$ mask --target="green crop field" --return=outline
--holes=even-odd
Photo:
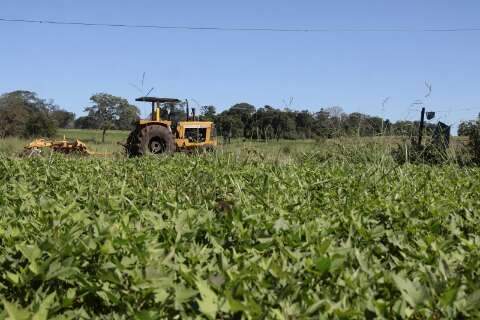
[[[128,159],[120,155],[104,158],[71,157],[59,155],[22,159],[15,155],[25,140],[0,141],[0,298],[3,303],[0,319],[44,319],[57,317],[64,319],[163,319],[167,318],[228,319],[232,318],[269,319],[363,319],[368,318],[457,319],[480,318],[480,169],[451,164],[439,166],[395,164],[389,153],[391,144],[378,140],[352,140],[338,141],[235,142],[210,154],[186,154]],[[94,148],[107,150],[126,137],[126,133],[107,134],[107,144],[98,143],[99,136],[79,131],[78,136]]]

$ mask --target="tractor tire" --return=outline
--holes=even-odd
[[[140,128],[136,127],[128,136],[126,144],[124,146],[127,156],[132,157],[140,156],[141,154],[140,155],[141,144],[139,139],[140,137]]]
[[[175,151],[175,143],[174,138],[170,131],[166,127],[159,125],[148,125],[143,127],[135,129],[129,136],[127,140],[127,153],[131,156],[140,156],[150,154],[156,155],[163,154],[168,154]]]

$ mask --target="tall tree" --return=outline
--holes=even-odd
[[[237,119],[233,122],[237,124],[241,123],[242,129],[243,131],[241,135],[244,137],[248,137],[252,129],[253,116],[255,112],[255,107],[252,105],[244,102],[233,105],[227,112],[227,114]],[[235,129],[241,127],[237,125]]]
[[[473,120],[469,121],[464,121],[459,124],[458,131],[458,136],[470,136],[473,131],[475,128],[477,123]]]
[[[116,113],[117,118],[115,122],[115,129],[122,130],[131,130],[135,125],[135,124],[139,119],[140,114],[140,110],[136,106],[132,105],[128,103],[123,103],[119,104]]]
[[[305,138],[311,138],[312,136],[312,129],[314,121],[314,119],[311,113],[306,110],[299,112],[296,115],[296,120],[297,132],[303,134],[301,135]]]
[[[98,129],[99,127],[99,125],[94,118],[87,115],[87,116],[78,117],[74,122],[74,127],[78,129]]]
[[[59,128],[65,128],[72,127],[74,123],[75,118],[75,114],[74,113],[59,109],[54,110],[49,112],[50,117],[54,119],[56,122]]]
[[[215,120],[216,113],[216,109],[214,106],[210,105],[208,106],[202,106],[201,109],[201,118],[202,120],[213,121]]]
[[[89,107],[85,108],[85,112],[88,112],[88,117],[93,118],[91,122],[96,124],[102,131],[102,142],[104,142],[106,131],[112,129],[120,129],[118,128],[126,129],[127,124],[130,123],[139,117],[139,111],[137,107],[130,105],[126,99],[105,93],[97,93],[90,98],[93,105]]]
[[[55,134],[57,124],[48,112],[55,108],[59,110],[59,108],[53,104],[53,101],[48,102],[38,97],[36,93],[29,91],[19,91],[8,92],[0,96],[0,137],[13,136],[22,136],[26,137],[37,136],[44,136],[49,137]]]

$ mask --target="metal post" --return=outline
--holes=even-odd
[[[155,110],[155,121],[160,121],[160,102],[157,102],[157,106]]]
[[[419,145],[421,145],[422,141],[422,137],[424,129],[424,122],[425,112],[425,108],[423,107],[421,111],[421,116],[419,129],[418,144]]]

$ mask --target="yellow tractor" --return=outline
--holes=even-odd
[[[125,147],[128,156],[140,156],[148,154],[154,154],[171,153],[175,151],[189,151],[197,149],[212,150],[217,144],[216,134],[214,123],[210,121],[198,121],[193,107],[191,117],[187,101],[183,102],[179,99],[148,97],[140,97],[135,101],[147,102],[151,103],[151,120],[141,120],[137,123],[135,129],[129,134]],[[175,119],[175,112],[170,112],[179,106],[186,106],[186,119]],[[160,115],[162,110],[167,114],[167,119],[161,119]]]

